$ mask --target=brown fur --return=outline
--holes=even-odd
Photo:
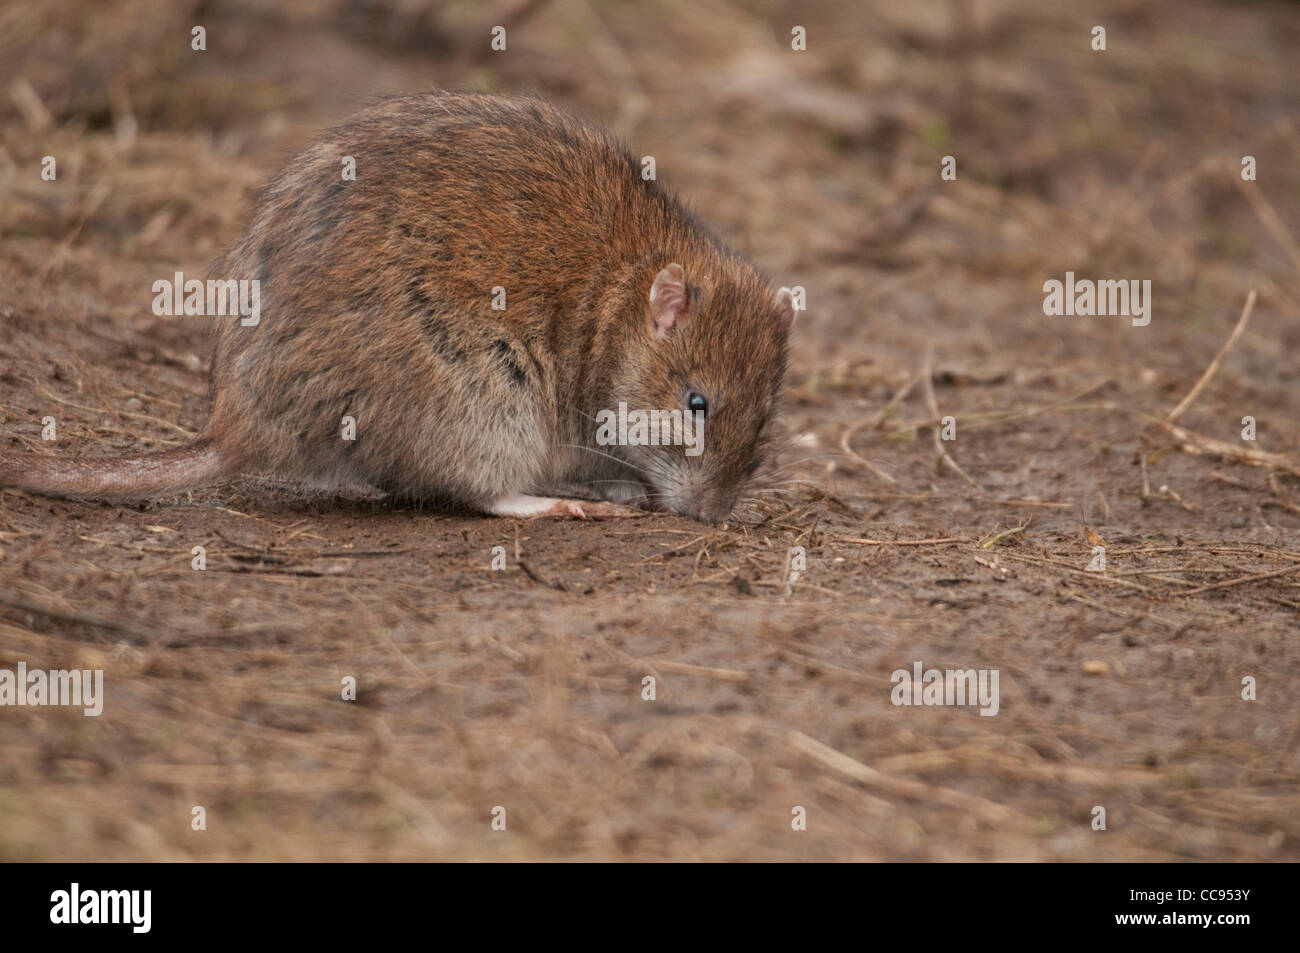
[[[388,100],[350,119],[291,161],[269,186],[244,236],[213,270],[214,277],[261,281],[261,323],[243,327],[238,317],[217,317],[210,420],[204,434],[224,472],[254,470],[313,482],[365,482],[399,495],[452,501],[481,509],[510,494],[543,494],[576,485],[605,498],[654,504],[705,518],[724,518],[758,464],[785,370],[791,309],[749,265],[724,246],[655,183],[641,180],[639,163],[609,135],[538,100],[433,92]],[[595,414],[605,408],[681,409],[688,389],[706,394],[711,406],[701,457],[687,457],[681,447],[597,447]],[[648,295],[657,274],[672,262],[682,264],[691,304],[687,320],[665,337],[655,336]],[[14,479],[13,456],[0,469],[0,481],[67,495],[152,495],[162,491],[157,480],[86,478],[85,483]],[[344,415],[356,419],[356,441],[339,438]],[[356,181],[341,180],[342,157],[356,159]],[[491,309],[493,286],[506,288],[507,310]],[[79,462],[113,469],[117,461]]]

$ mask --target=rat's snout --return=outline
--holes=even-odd
[[[714,506],[702,507],[694,514],[695,518],[708,523],[721,523],[728,517],[733,507],[729,505],[725,506],[715,505]]]
[[[693,504],[687,510],[688,514],[699,520],[710,523],[720,523],[727,519],[734,507],[738,494],[705,493],[697,497]]]
[[[725,474],[720,477],[716,470],[684,461],[675,466],[665,466],[658,473],[653,492],[662,508],[706,522],[719,523],[727,519],[741,496],[744,485],[731,479]]]

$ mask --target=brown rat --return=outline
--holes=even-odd
[[[255,326],[236,316],[209,317],[216,325],[209,422],[196,443],[176,451],[123,459],[70,459],[29,454],[0,453],[0,484],[64,497],[137,498],[172,493],[248,470],[330,485],[362,481],[396,495],[454,503],[498,515],[613,515],[635,503],[716,521],[726,517],[761,461],[783,379],[794,306],[788,288],[774,293],[766,281],[653,181],[643,180],[640,164],[610,135],[539,100],[437,92],[389,99],[349,119],[291,161],[268,186],[245,234],[211,272],[218,278],[260,282],[260,316]],[[703,411],[702,451],[692,457],[683,446],[598,444],[597,417],[622,405],[635,410]],[[340,174],[345,156],[355,158],[355,180]],[[355,421],[355,440],[342,437],[345,416]],[[615,505],[555,498],[592,495]]]

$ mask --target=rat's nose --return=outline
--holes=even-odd
[[[701,497],[697,503],[693,516],[702,521],[712,523],[720,523],[727,519],[733,509],[735,501],[735,495],[728,495],[724,497],[710,495]]]

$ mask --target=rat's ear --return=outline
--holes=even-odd
[[[778,309],[778,316],[783,329],[788,332],[793,324],[796,313],[793,292],[789,287],[781,287],[776,294],[775,298]]]
[[[685,280],[684,270],[680,264],[673,263],[661,270],[657,275],[650,290],[649,303],[656,337],[663,338],[682,327],[695,312],[695,303]]]

